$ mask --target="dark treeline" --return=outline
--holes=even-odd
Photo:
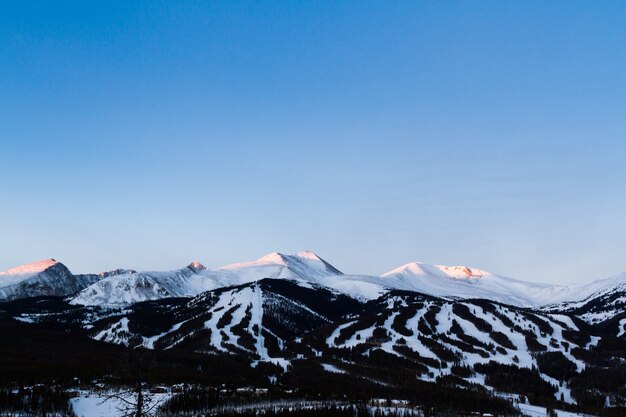
[[[381,417],[384,415],[380,412],[370,412],[367,407],[360,405],[356,405],[344,407],[338,407],[333,404],[328,406],[324,406],[312,408],[290,407],[286,407],[272,408],[264,410],[246,410],[238,411],[236,410],[210,414],[213,417],[257,417],[260,415],[266,417],[365,417],[369,416],[374,417]],[[402,413],[392,411],[384,416],[388,417],[403,417]]]
[[[267,402],[284,400],[325,401],[357,404],[366,403],[374,398],[395,399],[407,400],[411,406],[442,412],[486,412],[501,415],[515,415],[514,408],[508,400],[495,397],[481,387],[467,384],[463,389],[455,385],[458,379],[450,378],[439,380],[435,383],[419,381],[415,378],[405,379],[401,385],[384,385],[362,377],[346,374],[331,374],[324,372],[322,367],[303,362],[294,364],[290,371],[282,376],[280,386],[270,386],[269,391],[260,397],[254,394],[239,395],[222,393],[217,388],[193,387],[174,397],[166,403],[166,409],[171,412],[189,412],[226,407],[258,401]]]
[[[209,355],[177,350],[160,351],[136,350],[93,340],[82,334],[67,333],[37,325],[23,323],[0,317],[0,334],[11,334],[0,345],[0,386],[13,387],[41,383],[68,387],[75,386],[77,377],[82,387],[96,379],[114,385],[133,383],[124,371],[133,363],[145,364],[141,377],[145,383],[184,383],[218,387],[239,387],[250,386],[270,388],[270,395],[277,396],[277,391],[292,391],[302,398],[313,399],[349,400],[355,402],[365,402],[372,398],[399,398],[409,400],[413,403],[443,410],[471,410],[489,412],[507,412],[512,408],[507,401],[493,397],[478,387],[466,389],[420,381],[410,369],[405,369],[395,356],[377,352],[350,370],[356,375],[326,373],[319,363],[303,360],[294,360],[289,370],[284,373],[277,366],[250,367],[248,358],[231,355]],[[273,386],[268,383],[268,374],[277,377],[277,385]]]
[[[309,407],[280,407],[261,410],[234,410],[208,414],[208,416],[215,417],[257,417],[261,416],[266,417],[413,417],[460,417],[473,415],[472,413],[452,412],[429,410],[387,408],[385,409],[368,407],[364,405],[355,405],[345,406],[327,405],[313,408]],[[516,413],[511,415],[520,415]]]
[[[59,387],[34,386],[27,389],[22,388],[17,390],[0,389],[0,415],[5,416],[19,415],[24,417],[29,416],[44,416],[48,415],[69,416],[74,416],[69,402],[69,398],[65,391]]]
[[[541,378],[537,371],[526,368],[521,368],[517,366],[500,364],[492,361],[486,364],[476,364],[474,367],[475,370],[486,375],[486,384],[504,392],[514,392],[526,396],[532,404],[540,404],[546,406],[555,406],[557,402],[555,395],[557,388]]]
[[[43,383],[46,387],[91,388],[98,384],[113,387],[136,384],[139,380],[147,386],[181,384],[201,387],[198,392],[186,391],[169,401],[170,412],[183,412],[255,401],[260,398],[224,397],[220,391],[234,392],[241,387],[268,388],[262,399],[270,401],[288,399],[364,404],[373,398],[408,400],[411,406],[434,412],[462,415],[467,412],[491,413],[497,415],[514,415],[513,405],[507,400],[495,397],[483,387],[463,380],[477,374],[483,375],[487,385],[501,392],[518,393],[534,404],[606,416],[621,415],[626,398],[626,351],[623,340],[604,334],[596,348],[566,347],[568,352],[588,364],[580,374],[568,357],[558,352],[536,351],[537,370],[491,362],[470,367],[463,364],[456,354],[431,337],[434,315],[425,316],[420,323],[424,336],[419,339],[435,351],[440,359],[422,357],[400,342],[393,348],[399,355],[377,349],[375,345],[388,341],[388,335],[382,331],[375,332],[376,343],[364,344],[351,348],[330,348],[326,347],[327,329],[303,335],[304,343],[286,343],[286,354],[291,354],[288,369],[268,362],[260,362],[254,368],[249,365],[255,358],[251,353],[225,354],[206,351],[207,340],[198,340],[166,350],[135,349],[93,340],[78,325],[70,331],[45,323],[31,324],[15,321],[0,310],[0,334],[7,335],[0,344],[0,387],[16,389]],[[37,412],[37,404],[44,404],[47,410],[61,410],[68,404],[50,392],[43,397],[16,396],[6,389],[0,402],[22,411]],[[543,379],[539,372],[563,380],[578,403],[578,407],[568,405],[555,396],[557,388]],[[133,313],[145,318],[139,323],[152,328],[169,327],[173,319],[160,323],[151,314],[152,304],[140,304]],[[379,319],[374,310],[341,332],[369,327]],[[482,344],[468,337],[458,335],[462,342],[486,351],[502,348]],[[440,376],[432,383],[419,378],[436,376],[427,367],[452,371],[451,375]],[[340,371],[326,372],[321,364],[335,365]],[[472,321],[487,329],[488,324],[474,317]],[[469,317],[469,310],[456,308],[457,312]],[[499,346],[508,344],[504,338],[497,337]],[[393,323],[402,332],[401,320]],[[312,348],[321,351],[320,357],[312,353]],[[605,411],[607,403],[616,409]],[[413,310],[403,313],[411,317]],[[339,339],[348,335],[341,333]]]
[[[146,382],[173,383],[184,382],[190,383],[217,384],[225,383],[242,386],[249,384],[261,384],[267,381],[259,371],[250,367],[246,358],[241,358],[230,355],[204,355],[191,352],[136,350],[117,345],[95,341],[82,334],[67,333],[35,324],[22,323],[0,315],[0,334],[11,337],[3,337],[0,346],[0,387],[9,387],[43,383],[49,385],[57,384],[67,386],[75,384],[75,377],[84,384],[97,379],[101,380],[112,377],[117,380],[121,374],[120,370],[131,360],[149,364],[149,370],[145,374]]]
[[[377,366],[373,363],[357,370],[361,376],[346,374],[329,374],[320,367],[304,361],[294,361],[291,370],[280,379],[286,386],[297,388],[300,394],[309,399],[346,399],[353,402],[366,401],[373,398],[404,399],[409,401],[413,405],[437,410],[489,412],[505,415],[513,411],[512,405],[506,400],[494,397],[480,386],[468,384],[465,388],[460,388],[451,384],[426,382],[419,380],[413,375],[408,374],[404,379],[397,378],[394,385],[381,384],[374,379],[368,379],[366,375],[378,375],[385,370],[389,374],[398,373],[397,369],[387,367],[383,364]]]

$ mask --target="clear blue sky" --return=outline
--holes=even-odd
[[[314,250],[344,271],[378,274],[409,261],[470,265],[522,279],[553,282],[587,281],[626,270],[626,10],[625,2],[470,2],[420,1],[394,2],[127,2],[4,2],[0,3],[0,269],[52,256],[62,261],[76,273],[114,268],[175,269],[196,258],[211,266],[255,258],[272,251]]]

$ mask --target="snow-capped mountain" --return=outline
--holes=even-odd
[[[411,291],[449,299],[486,299],[522,307],[537,307],[567,301],[581,300],[600,290],[609,290],[622,282],[626,282],[626,275],[616,278],[601,280],[586,284],[560,285],[523,281],[465,266],[454,266],[432,265],[419,262],[412,262],[394,269],[380,276],[358,275],[327,276],[317,279],[316,282],[357,298],[368,300],[374,299],[391,290]]]
[[[483,298],[519,306],[535,306],[558,300],[550,296],[565,291],[558,286],[525,282],[503,277],[484,271],[463,266],[453,267],[413,263],[407,264],[380,276],[358,275],[346,275],[311,251],[303,251],[291,256],[275,252],[253,261],[236,263],[212,269],[190,267],[166,272],[143,272],[135,274],[124,274],[104,279],[85,289],[73,299],[72,303],[86,305],[111,304],[125,304],[168,297],[194,296],[204,291],[252,282],[267,278],[274,278],[294,280],[304,283],[321,285],[355,298],[364,300],[375,299],[390,290],[416,291],[426,294],[453,299],[466,298]]]
[[[94,283],[100,278],[96,275],[73,275],[65,265],[53,259],[47,259],[24,265],[1,272],[0,273],[0,300],[6,300],[29,297],[47,295],[61,296],[73,294]]]
[[[384,284],[396,289],[415,291],[446,298],[482,298],[519,306],[540,306],[560,299],[568,294],[567,286],[531,282],[519,280],[464,266],[454,266],[430,265],[418,262],[412,262],[392,270],[382,275]]]
[[[191,296],[215,288],[214,284],[199,274],[205,268],[198,262],[194,262],[188,266],[177,270],[161,272],[154,271],[125,273],[106,277],[85,288],[72,298],[71,303],[78,305],[106,305],[129,304],[144,301],[172,297],[178,297]]]
[[[205,291],[253,282],[266,278],[277,278],[295,280],[303,282],[313,282],[329,275],[341,275],[340,271],[310,251],[305,251],[292,255],[286,255],[274,252],[264,256],[255,261],[237,263],[213,269],[207,269],[197,261],[184,268],[165,272],[143,272],[113,276],[101,280],[82,291],[71,300],[74,305],[95,305],[106,304],[110,305],[127,304],[170,297],[185,297],[197,295]]]
[[[271,253],[262,257],[256,261],[236,263],[218,268],[217,271],[227,271],[235,275],[240,283],[252,282],[264,278],[282,278],[302,280],[317,280],[328,276],[341,275],[343,273],[311,251],[302,251],[294,255],[287,255],[276,252]]]
[[[346,275],[340,279],[328,278],[319,281],[323,284],[362,299],[376,299],[386,292],[394,290],[412,291],[430,295],[452,299],[475,298],[483,298],[520,306],[527,305],[535,305],[534,301],[529,294],[530,290],[535,291],[553,287],[547,284],[538,284],[510,279],[477,269],[464,266],[451,266],[433,265],[417,262],[412,262],[394,269],[380,276],[356,275]]]

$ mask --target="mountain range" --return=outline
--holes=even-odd
[[[412,291],[448,299],[486,299],[520,307],[574,309],[581,304],[603,294],[619,292],[626,283],[626,273],[584,284],[560,285],[539,283],[517,280],[466,266],[446,266],[412,262],[393,269],[379,276],[345,274],[311,251],[303,251],[293,255],[287,255],[275,252],[264,256],[255,261],[242,262],[210,269],[195,261],[185,267],[170,271],[153,271],[139,272],[127,269],[121,269],[95,274],[73,275],[66,266],[53,259],[39,261],[0,272],[0,301],[27,297],[50,295],[72,295],[71,303],[82,305],[120,305],[172,297],[191,297],[210,290],[253,282],[266,278],[295,280],[302,285],[312,284],[319,285],[360,300],[374,300],[390,290]],[[585,319],[598,321],[607,318],[600,312],[597,316],[584,315]],[[609,315],[619,314],[619,308],[615,308]]]
[[[343,378],[359,378],[385,386],[401,386],[409,378],[469,389],[478,385],[496,392],[515,393],[536,399],[574,405],[594,404],[601,407],[626,406],[626,273],[586,284],[554,285],[517,280],[469,267],[408,263],[379,276],[345,274],[314,253],[306,250],[293,255],[271,253],[256,260],[207,269],[199,261],[172,271],[139,272],[121,269],[99,274],[73,275],[63,264],[50,259],[0,272],[0,315],[25,324],[34,324],[133,349],[239,357],[272,381],[283,381],[303,366]]]

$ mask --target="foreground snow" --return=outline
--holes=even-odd
[[[70,399],[73,410],[77,417],[120,417],[124,415],[123,408],[123,401],[119,399],[107,399],[107,393],[90,393],[85,391],[81,391],[81,396]],[[157,404],[161,404],[171,396],[170,394],[151,394],[154,400]],[[126,395],[129,401],[133,400],[132,395]]]

